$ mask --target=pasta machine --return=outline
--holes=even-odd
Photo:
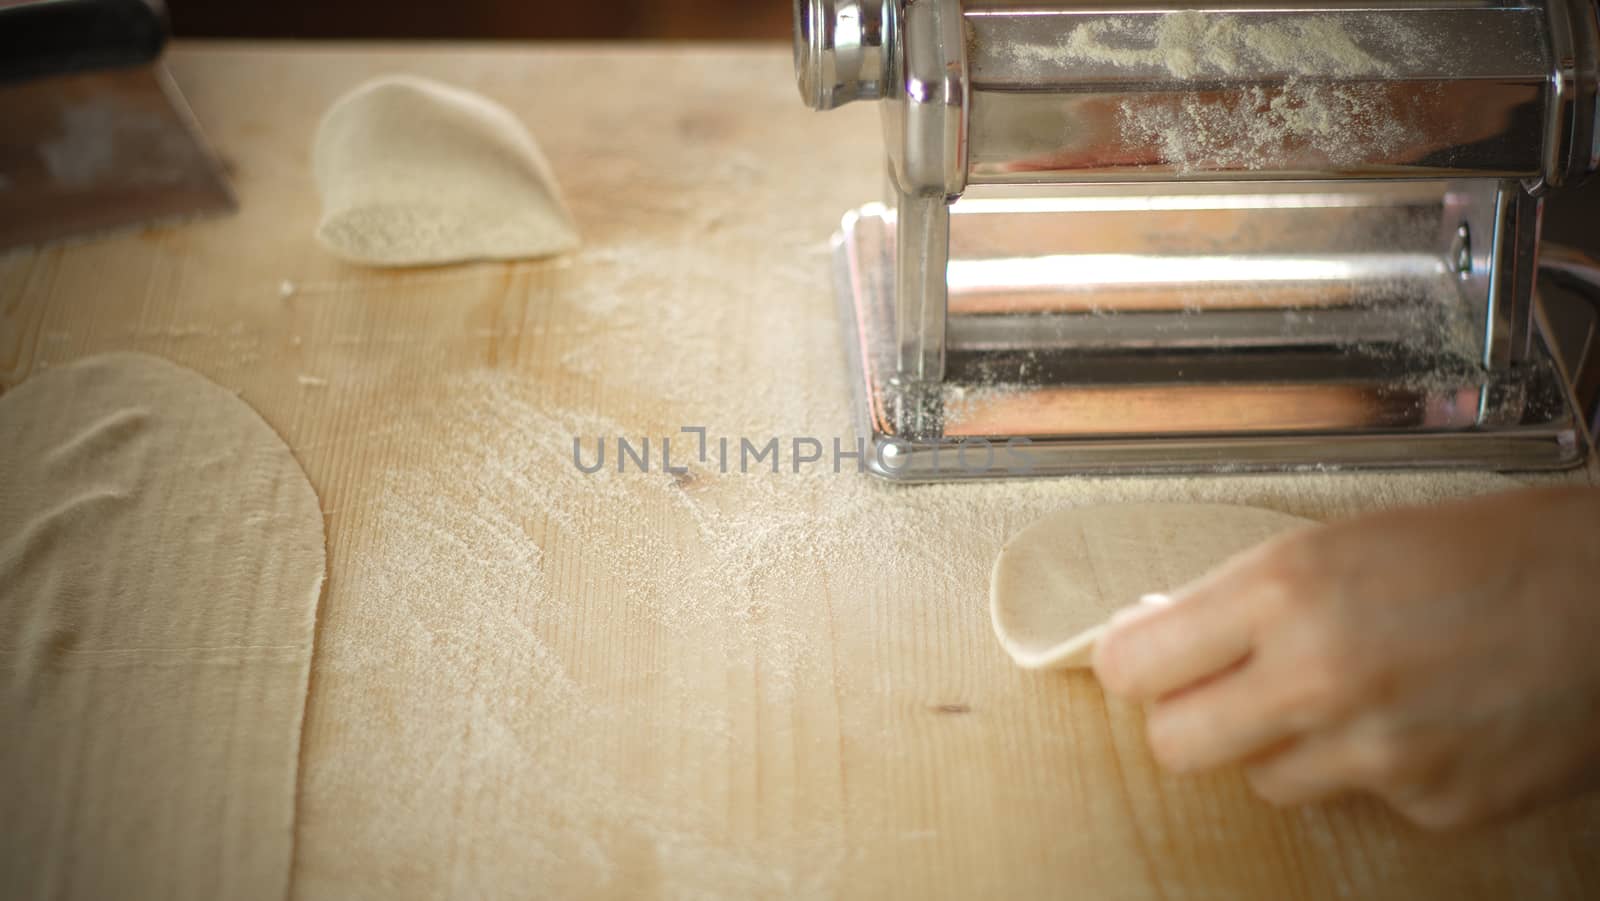
[[[1586,459],[1589,439],[1565,369],[1543,334],[1536,291],[1543,198],[1600,168],[1600,37],[1591,0],[1458,0],[1196,4],[1171,0],[795,0],[795,60],[801,96],[818,111],[862,100],[880,104],[886,148],[887,198],[848,213],[835,240],[836,286],[847,327],[861,434],[877,449],[869,463],[877,474],[903,480],[1029,475],[1444,467],[1528,470],[1567,468]],[[1562,273],[1596,285],[1593,271],[1565,257]]]

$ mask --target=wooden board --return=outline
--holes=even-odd
[[[1485,474],[1095,480],[892,489],[826,466],[743,473],[697,463],[685,475],[660,472],[660,436],[672,436],[675,463],[693,447],[684,425],[755,440],[846,436],[848,394],[824,244],[842,211],[876,195],[881,140],[872,108],[811,115],[794,96],[786,47],[671,49],[189,44],[173,53],[172,69],[232,172],[243,206],[237,217],[0,258],[0,385],[88,353],[137,348],[183,363],[238,391],[286,438],[319,492],[329,528],[330,578],[321,611],[300,778],[293,895],[300,898],[529,896],[808,897],[1593,897],[1600,893],[1600,803],[1575,801],[1519,823],[1446,836],[1419,834],[1366,800],[1279,811],[1253,800],[1237,771],[1183,779],[1159,773],[1144,746],[1140,711],[1106,701],[1091,676],[1018,672],[988,632],[987,569],[1002,542],[1038,516],[1074,503],[1184,499],[1252,503],[1318,519],[1493,490],[1507,484]],[[588,245],[568,260],[377,273],[336,262],[311,239],[318,210],[307,159],[317,116],[343,90],[389,70],[437,77],[502,99],[535,128],[565,185]],[[652,472],[615,472],[617,436],[654,439]],[[571,461],[572,438],[611,440],[607,471],[585,476]]]

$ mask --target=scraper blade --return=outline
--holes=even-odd
[[[54,0],[18,3],[0,0],[0,120],[7,124],[0,132],[0,249],[47,244],[71,236],[92,235],[127,226],[231,212],[238,207],[218,161],[204,143],[190,111],[158,58],[167,36],[161,8],[145,0]]]

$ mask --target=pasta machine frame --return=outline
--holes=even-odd
[[[880,103],[886,149],[887,200],[849,212],[835,241],[836,287],[847,329],[860,433],[872,443],[871,470],[898,481],[1073,474],[1450,467],[1533,470],[1573,467],[1588,455],[1588,438],[1566,374],[1541,331],[1536,289],[1543,197],[1600,169],[1600,34],[1588,0],[1235,3],[1222,7],[1060,0],[795,0],[795,60],[801,96],[818,111],[861,100]]]

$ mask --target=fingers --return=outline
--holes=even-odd
[[[1283,688],[1284,681],[1252,662],[1152,706],[1146,718],[1149,744],[1159,763],[1170,771],[1183,772],[1212,768],[1250,757],[1295,737],[1303,727],[1290,712],[1290,705]]]
[[[1139,605],[1116,615],[1098,643],[1093,663],[1098,677],[1107,690],[1132,702],[1149,701],[1173,692],[1243,660],[1251,652],[1257,609],[1253,579],[1238,564],[1229,566],[1176,595],[1168,603]]]
[[[1312,803],[1355,791],[1363,791],[1381,798],[1404,817],[1425,828],[1446,829],[1480,822],[1507,811],[1483,804],[1484,798],[1476,786],[1466,791],[1446,764],[1447,757],[1436,736],[1399,733],[1372,722],[1357,722],[1303,736],[1279,750],[1260,756],[1246,766],[1246,777],[1253,790],[1267,802],[1282,806]]]
[[[1341,736],[1319,735],[1293,741],[1282,750],[1268,754],[1246,768],[1247,781],[1258,796],[1272,804],[1283,806],[1314,803],[1334,797],[1360,787],[1358,768],[1346,743]]]
[[[1234,763],[1284,745],[1326,723],[1336,708],[1322,672],[1338,670],[1334,663],[1309,669],[1303,666],[1303,642],[1292,638],[1298,628],[1289,628],[1326,588],[1305,563],[1318,557],[1309,533],[1273,541],[1232,561],[1180,592],[1168,604],[1144,605],[1115,617],[1098,644],[1094,668],[1108,692],[1132,701],[1151,703],[1147,721],[1149,743],[1158,761],[1171,771],[1192,771]],[[1272,646],[1257,647],[1258,641],[1270,641]]]

